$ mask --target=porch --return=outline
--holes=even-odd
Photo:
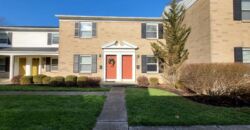
[[[46,72],[57,71],[58,67],[58,49],[56,48],[0,48],[0,81],[6,81],[7,78],[10,81],[13,77],[18,75],[29,76],[33,76],[46,73]]]

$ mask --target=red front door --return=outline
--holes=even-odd
[[[109,79],[113,80],[111,79],[116,79],[117,77],[117,56],[115,55],[107,55],[106,58],[106,79],[111,80]]]
[[[122,79],[132,79],[132,55],[123,55],[122,58]]]

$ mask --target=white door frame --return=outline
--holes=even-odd
[[[103,52],[103,80],[106,81],[124,82],[135,82],[136,65],[135,61],[136,61],[135,53],[135,49],[104,49]],[[106,59],[107,55],[116,55],[117,59],[117,69],[116,67],[117,71],[116,74],[117,78],[115,79],[106,79]],[[131,55],[132,57],[132,77],[131,81],[130,79],[122,79],[122,56],[124,55]]]

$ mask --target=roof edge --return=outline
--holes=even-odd
[[[59,28],[55,26],[0,26],[0,31],[59,31]]]
[[[89,16],[73,15],[57,15],[55,16],[59,18],[59,19],[66,20],[100,20],[115,21],[160,21],[163,19],[160,17],[127,17],[111,16]]]

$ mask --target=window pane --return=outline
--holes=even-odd
[[[92,23],[81,23],[81,31],[92,31]]]
[[[0,33],[0,43],[8,43],[8,37],[7,33]]]
[[[92,58],[89,56],[82,56],[81,59],[81,64],[92,64]]]
[[[154,57],[147,57],[147,63],[157,63],[157,59]]]
[[[157,70],[157,65],[147,65],[147,71],[156,72]]]
[[[58,65],[58,59],[52,59],[52,65]]]
[[[250,10],[250,1],[248,0],[242,0],[242,10]]]
[[[0,58],[0,65],[5,65],[5,58]]]
[[[91,67],[92,69],[91,65],[80,65],[80,71],[83,72],[91,72]]]
[[[250,50],[243,50],[243,62],[246,63],[250,63]]]
[[[52,43],[54,44],[58,44],[59,42],[59,34],[55,33],[53,33],[52,36]]]
[[[250,18],[250,10],[248,11],[249,10],[245,11],[246,10],[242,11],[242,19],[245,20],[249,20]]]
[[[157,32],[147,32],[146,35],[147,38],[157,38]]]
[[[156,32],[157,30],[157,25],[147,25],[147,32]]]
[[[92,31],[88,32],[90,31],[84,31],[82,32],[81,33],[81,37],[86,38],[91,38],[92,36]]]
[[[0,70],[1,72],[5,71],[5,65],[0,65]]]

